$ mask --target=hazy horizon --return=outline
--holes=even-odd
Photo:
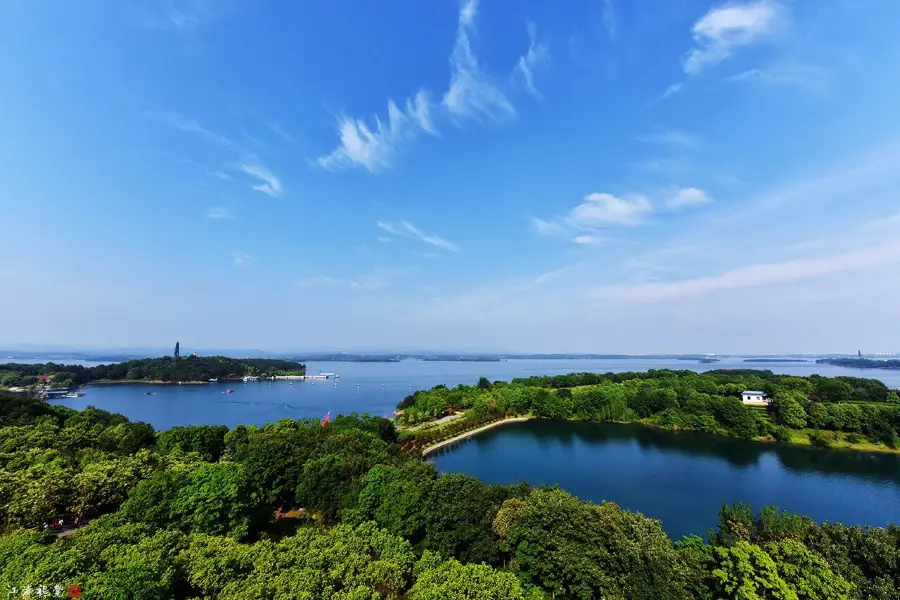
[[[592,351],[588,352],[566,351],[551,352],[535,351],[514,351],[497,348],[411,347],[326,347],[313,348],[293,347],[280,348],[194,347],[180,343],[181,354],[197,353],[202,354],[218,353],[271,354],[352,354],[368,355],[391,354],[426,354],[458,353],[462,355],[574,355],[631,356],[635,357],[663,355],[676,356],[729,356],[742,357],[815,356],[836,355],[855,356],[857,352],[795,352],[775,353],[741,352],[720,353],[696,351],[676,352],[651,352],[630,353],[611,351]],[[145,354],[149,356],[165,356],[172,353],[174,346],[166,347],[132,346],[102,347],[23,344],[8,344],[0,343],[0,351],[13,352],[60,354]],[[876,352],[862,352],[863,356],[874,356]],[[900,357],[900,353],[882,353],[888,355]]]

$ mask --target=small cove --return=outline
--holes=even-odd
[[[715,437],[689,432],[670,432],[631,425],[561,422],[534,420],[500,426],[428,455],[441,472],[460,472],[475,475],[487,483],[509,484],[522,479],[533,485],[557,485],[587,501],[609,501],[662,521],[664,528],[674,539],[692,533],[703,535],[716,524],[716,516],[723,502],[747,502],[756,510],[770,504],[823,521],[838,521],[848,524],[884,526],[889,523],[900,523],[900,457],[870,453],[815,449]]]

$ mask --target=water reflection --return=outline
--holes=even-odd
[[[687,432],[670,432],[630,425],[558,422],[536,420],[499,427],[428,456],[442,472],[468,472],[489,483],[513,483],[522,478],[533,484],[556,484],[590,501],[609,500],[662,520],[669,534],[703,533],[715,524],[716,513],[723,502],[748,502],[757,508],[770,503],[823,520],[875,525],[900,521],[900,456],[818,449],[746,441]]]
[[[672,432],[635,425],[628,425],[534,420],[505,426],[506,430],[495,429],[477,437],[487,444],[493,444],[492,438],[501,435],[534,440],[541,449],[549,449],[557,443],[570,448],[576,440],[585,446],[592,447],[613,444],[621,445],[635,443],[645,452],[657,450],[686,456],[724,460],[730,465],[741,468],[759,466],[762,457],[774,455],[783,466],[793,472],[818,472],[849,475],[900,482],[900,456],[895,455],[841,450],[831,450],[766,443],[707,435],[696,432]]]

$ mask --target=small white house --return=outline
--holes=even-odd
[[[759,391],[744,391],[742,394],[742,400],[743,404],[750,405],[767,406],[772,402],[768,397],[767,399],[765,392]]]

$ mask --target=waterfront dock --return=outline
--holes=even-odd
[[[299,381],[308,380],[321,380],[334,379],[338,377],[338,376],[328,373],[330,374],[306,375],[295,375],[275,376],[274,379],[277,380],[301,380]]]

